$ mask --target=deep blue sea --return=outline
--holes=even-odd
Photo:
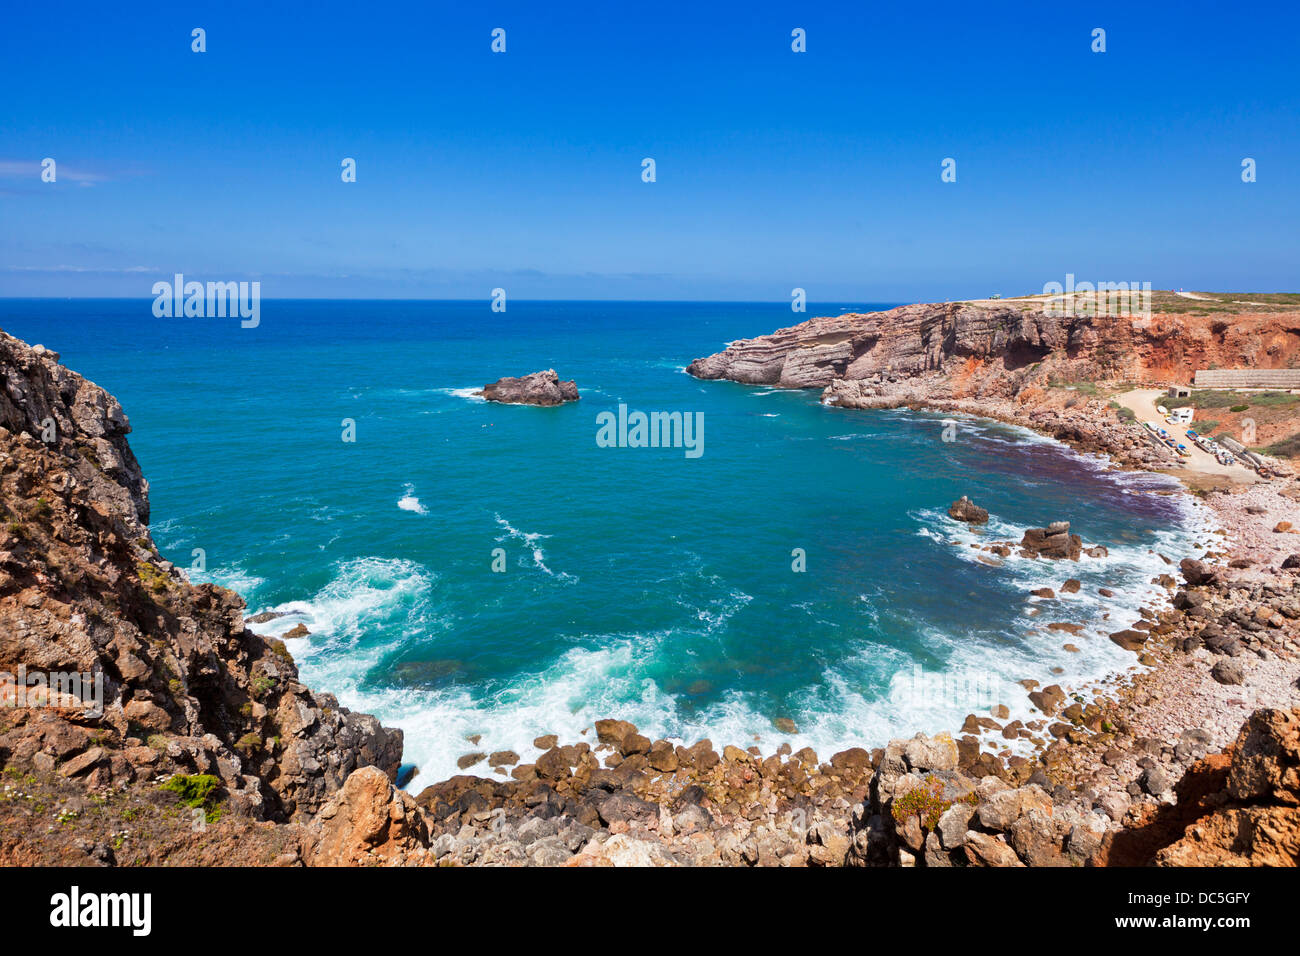
[[[512,749],[528,760],[541,733],[576,741],[600,716],[632,719],[647,735],[763,748],[812,745],[822,755],[919,731],[955,730],[966,713],[999,702],[1028,717],[1022,677],[1077,688],[1134,662],[1104,635],[1127,625],[1166,563],[1190,552],[1199,518],[1187,499],[1156,494],[1165,479],[1122,474],[1021,429],[964,418],[946,443],[940,415],[827,409],[817,395],[695,380],[683,373],[690,359],[800,320],[784,304],[511,302],[503,314],[480,302],[263,301],[259,328],[242,329],[237,319],[156,319],[147,300],[0,300],[0,328],[60,352],[64,362],[118,396],[133,424],[132,444],[151,483],[154,537],[163,554],[185,569],[202,548],[207,570],[190,575],[237,589],[253,611],[293,612],[256,630],[276,636],[303,622],[312,635],[288,642],[308,684],[406,730],[406,758],[420,767],[413,789],[454,773],[461,754]],[[703,455],[689,458],[681,448],[598,447],[596,416],[623,403],[632,410],[703,413]],[[1111,556],[1061,564],[1014,558],[991,568],[971,546],[1061,518]],[[491,405],[469,394],[489,380],[550,367],[577,381],[583,400],[557,409]],[[992,512],[990,530],[977,532],[946,518],[948,503],[966,493]],[[1079,577],[1081,592],[1048,602],[1028,592]],[[809,315],[883,307],[865,302],[810,306]],[[1052,620],[1086,625],[1077,637],[1045,629]],[[775,718],[793,720],[797,733],[778,732]],[[343,441],[346,418],[355,421],[355,442]],[[494,549],[504,551],[504,572],[493,571]]]

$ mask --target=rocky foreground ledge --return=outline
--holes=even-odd
[[[521,404],[543,406],[553,406],[580,400],[575,380],[561,381],[553,368],[518,377],[504,377],[493,383],[486,385],[478,394],[488,401],[509,404]]]

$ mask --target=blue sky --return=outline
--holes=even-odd
[[[451,4],[201,3],[8,5],[0,41],[0,296],[149,296],[152,282],[179,272],[200,280],[261,279],[263,297],[486,298],[497,285],[516,298],[787,299],[795,285],[813,300],[904,301],[1034,292],[1050,281],[1150,281],[1155,287],[1231,291],[1300,290],[1300,68],[1294,51],[1300,16],[1295,5],[1002,3],[916,5],[851,3]],[[40,182],[42,158],[57,159],[58,182]],[[357,183],[340,182],[342,158],[357,159]],[[207,30],[207,53],[191,53],[191,28]],[[507,53],[490,52],[492,28],[507,30]],[[957,183],[940,182],[943,158],[957,159]],[[790,51],[792,28],[806,29],[808,52]],[[1241,182],[1242,158],[1257,160],[1258,182]],[[641,182],[642,158],[656,159],[657,183]],[[1105,54],[1090,51],[1093,28],[1107,29]]]

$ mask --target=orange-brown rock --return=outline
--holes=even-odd
[[[342,788],[323,808],[317,818],[320,835],[318,841],[306,854],[307,863],[317,866],[384,865],[408,865],[432,862],[428,854],[429,829],[422,812],[412,797],[393,786],[386,774],[374,767],[365,767],[353,772],[347,779]]]

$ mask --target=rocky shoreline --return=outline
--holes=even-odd
[[[148,487],[125,440],[130,425],[113,397],[58,364],[58,356],[0,334],[1,489],[7,524],[0,552],[0,669],[79,670],[104,675],[104,715],[66,705],[0,709],[0,862],[13,864],[480,865],[1068,865],[1300,861],[1300,709],[1300,615],[1294,482],[1204,493],[1223,533],[1206,554],[1159,578],[1171,599],[1115,633],[1145,664],[1092,689],[1024,683],[1038,716],[1023,725],[996,707],[943,734],[823,755],[782,745],[767,757],[757,748],[650,740],[624,721],[599,720],[576,742],[538,737],[539,758],[526,765],[507,752],[473,756],[510,771],[507,780],[463,774],[409,794],[395,786],[402,736],[302,686],[286,646],[250,631],[239,596],[211,585],[194,586],[157,553],[148,534]],[[1127,446],[1102,418],[1015,397],[997,399],[1053,421],[1136,467],[1152,467],[1143,448]],[[1013,544],[1038,560],[1071,561],[1085,546],[1066,527],[1052,526]],[[982,509],[969,501],[958,509],[973,521]],[[1010,741],[1034,743],[1028,754],[1009,749]]]
[[[1294,732],[1260,733],[1295,723],[1285,710],[1259,710],[1254,731],[1242,725],[1255,706],[1300,706],[1300,608],[1295,604],[1293,541],[1271,530],[1297,510],[1294,489],[1281,484],[1206,494],[1225,541],[1204,555],[1215,567],[1191,559],[1155,580],[1171,597],[1110,637],[1134,653],[1137,666],[1094,687],[1074,689],[1023,681],[1039,717],[1024,725],[1001,712],[970,716],[953,734],[843,751],[822,762],[814,752],[782,745],[775,754],[701,741],[690,747],[649,740],[621,721],[598,721],[594,740],[560,745],[552,736],[534,742],[544,751],[534,764],[514,765],[508,782],[464,774],[426,788],[414,799],[432,822],[431,854],[443,865],[1071,865],[1298,861]],[[953,397],[889,373],[864,386],[833,378],[825,385],[824,403],[849,407],[912,407],[973,415],[1025,426],[1131,469],[1166,470],[1177,463],[1142,439],[1103,404],[1027,390],[1013,396]],[[1202,781],[1233,761],[1257,760],[1260,750],[1280,754],[1268,771],[1281,782],[1268,795],[1207,797]],[[1078,560],[1086,548],[1064,521],[1001,546],[1037,560]],[[1227,839],[1216,815],[1281,817],[1284,848]],[[1198,820],[1221,839],[1186,842],[1167,818],[1180,806],[1185,830]],[[979,523],[988,513],[970,501],[953,503],[954,518]],[[1007,742],[1033,740],[1030,756],[1010,752]],[[821,374],[806,359],[796,366],[806,374]],[[492,755],[493,764],[517,755]]]
[[[414,800],[432,822],[433,852],[440,863],[536,865],[1070,865],[1197,863],[1252,856],[1251,843],[1175,845],[1174,833],[1137,838],[1180,803],[1182,782],[1235,742],[1257,707],[1300,708],[1300,605],[1295,596],[1295,570],[1281,568],[1276,543],[1254,552],[1250,568],[1226,568],[1239,552],[1226,547],[1213,555],[1216,567],[1188,558],[1169,580],[1170,606],[1145,611],[1124,633],[1145,666],[1082,692],[1026,680],[1026,693],[1042,716],[1026,725],[998,719],[1006,714],[971,714],[953,734],[894,741],[874,751],[852,748],[821,762],[815,752],[782,746],[774,755],[701,741],[691,747],[647,739],[623,721],[597,721],[594,741],[561,745],[553,738],[536,741],[549,747],[535,763],[514,767],[509,782],[464,775],[427,787]],[[1294,508],[1275,488],[1255,488],[1247,512],[1257,538],[1275,514],[1259,501]],[[1299,795],[1277,797],[1293,840],[1300,839],[1300,816],[1286,800]],[[1041,737],[1030,757],[1006,752],[1006,741]],[[1253,737],[1235,748],[1240,754],[1265,746]],[[1295,756],[1279,763],[1278,776],[1285,780]],[[1238,811],[1273,810],[1244,804]]]

